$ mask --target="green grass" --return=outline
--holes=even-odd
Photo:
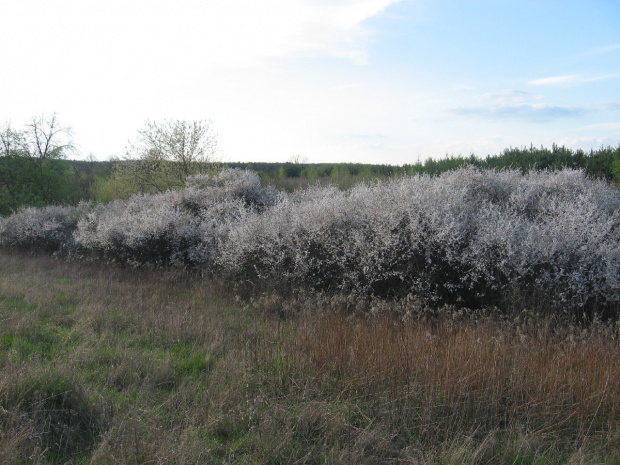
[[[377,312],[355,311],[356,305],[346,298],[302,294],[284,299],[276,295],[254,295],[230,284],[205,282],[180,271],[126,270],[101,265],[60,262],[50,259],[0,251],[0,463],[105,464],[199,463],[216,464],[493,464],[620,464],[620,378],[618,325],[597,322],[588,328],[560,326],[531,312],[509,319],[429,311],[407,303],[373,302]]]
[[[5,309],[10,310],[21,313],[25,313],[32,312],[36,310],[36,305],[29,303],[22,297],[4,297],[0,295],[0,307]]]

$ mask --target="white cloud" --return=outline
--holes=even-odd
[[[83,65],[106,62],[132,70],[139,66],[166,71],[168,66],[181,67],[194,63],[210,66],[236,67],[254,65],[262,59],[306,53],[322,53],[362,62],[364,58],[364,39],[367,33],[361,24],[400,0],[352,0],[337,2],[320,2],[308,0],[233,0],[219,1],[181,0],[173,2],[166,0],[111,0],[104,2],[81,0],[23,0],[0,7],[0,16],[13,19],[4,22],[0,31],[0,39],[10,55],[12,49],[24,56],[34,56],[51,66],[59,51],[64,56],[70,54]]]
[[[226,64],[237,63],[244,64],[258,59],[308,53],[323,53],[352,60],[361,63],[365,61],[365,54],[363,40],[367,33],[361,25],[364,21],[380,13],[398,0],[352,0],[335,4],[304,0],[263,0],[259,2],[252,0],[221,1],[215,13],[207,17],[208,27],[204,28],[207,39],[220,41],[223,47],[217,59]],[[228,18],[224,22],[221,18]]]
[[[579,75],[564,75],[562,76],[556,76],[544,78],[536,79],[528,82],[528,84],[533,85],[553,85],[573,83],[579,79]]]
[[[578,107],[548,104],[542,101],[543,97],[529,92],[512,89],[477,96],[473,104],[460,106],[453,109],[452,113],[462,116],[469,116],[491,118],[503,118],[527,120],[537,122],[554,120],[559,118],[582,115],[586,109]]]
[[[620,73],[616,73],[614,74],[610,74],[595,76],[591,76],[587,77],[578,75],[569,75],[550,77],[533,80],[528,82],[528,84],[537,86],[546,85],[557,85],[578,84],[590,82],[595,82],[604,80],[617,78],[620,77]]]
[[[541,100],[541,96],[532,94],[529,92],[512,89],[509,89],[498,92],[484,94],[480,97],[484,100],[492,101],[494,104],[501,105],[517,105],[536,100]]]
[[[485,106],[461,107],[455,109],[454,113],[458,115],[467,116],[475,116],[489,118],[496,118],[519,119],[535,122],[545,122],[555,120],[559,118],[581,116],[586,111],[582,108],[540,103],[538,104],[525,104],[507,105]]]

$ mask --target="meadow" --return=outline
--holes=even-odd
[[[101,204],[24,208],[0,220],[0,463],[99,463],[440,464],[620,464],[620,385],[618,305],[620,301],[620,194],[611,186],[572,169],[555,172],[483,171],[469,167],[434,176],[419,175],[357,185],[346,191],[322,185],[289,194],[265,186],[251,172],[234,170],[190,177],[183,189],[150,195],[142,194]]]
[[[481,463],[548,464],[620,463],[620,378],[618,324],[596,321],[584,326],[557,323],[552,317],[525,311],[507,318],[492,312],[428,308],[413,300],[371,301],[305,292],[284,298],[272,292],[259,295],[244,286],[212,281],[178,270],[137,270],[98,263],[70,263],[45,256],[3,251],[0,272],[0,463],[219,463],[335,463],[470,464]]]

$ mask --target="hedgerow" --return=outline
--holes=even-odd
[[[154,195],[139,195],[90,208],[55,207],[41,210],[26,209],[0,221],[0,246],[29,246],[47,249],[64,248],[74,256],[103,258],[125,264],[190,265],[214,275],[260,282],[286,289],[306,288],[333,293],[352,293],[365,297],[398,298],[413,296],[433,305],[453,304],[473,307],[501,305],[514,296],[544,299],[549,308],[583,312],[615,310],[620,300],[619,192],[604,182],[587,177],[583,171],[567,170],[553,172],[483,171],[469,166],[434,177],[423,175],[399,178],[370,185],[361,184],[346,192],[330,187],[315,187],[289,194],[262,187],[257,176],[247,171],[225,170],[216,175],[200,175],[189,178],[185,189]]]

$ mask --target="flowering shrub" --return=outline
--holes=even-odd
[[[499,299],[515,290],[529,294],[542,293],[562,306],[577,308],[604,307],[620,299],[618,276],[620,261],[618,215],[620,200],[617,191],[602,182],[589,179],[580,171],[545,172],[523,175],[516,171],[480,171],[467,167],[435,178],[424,176],[404,178],[370,186],[360,185],[345,193],[332,189],[313,189],[285,199],[266,212],[251,214],[231,231],[228,241],[222,244],[220,259],[224,269],[247,277],[300,286],[385,297],[415,295],[430,303],[460,303],[472,306],[499,304]]]
[[[77,225],[78,219],[89,207],[88,203],[82,202],[77,207],[69,206],[49,206],[42,208],[25,207],[8,217],[0,218],[0,246],[38,249],[50,252],[54,252],[69,247],[73,240],[73,233]]]
[[[124,200],[117,200],[108,204],[98,206],[79,221],[75,236],[76,249],[83,254],[90,254],[123,263],[134,264],[153,263],[159,265],[184,264],[199,264],[209,268],[214,262],[214,255],[221,241],[225,240],[231,223],[238,222],[250,211],[261,209],[275,202],[277,195],[272,189],[261,188],[258,175],[238,170],[224,170],[214,175],[197,175],[188,178],[186,188],[181,191],[170,191],[154,195],[139,194]]]
[[[247,170],[225,169],[214,175],[202,174],[188,177],[184,195],[185,207],[191,209],[203,209],[230,199],[242,199],[246,206],[261,210],[277,202],[279,194],[273,187],[261,187],[259,176]]]
[[[550,175],[543,173],[529,173],[516,187],[506,205],[488,209],[484,221],[463,260],[475,266],[471,272],[487,289],[505,290],[510,284],[538,290],[553,296],[564,306],[584,307],[605,305],[620,298],[620,261],[618,209],[620,205],[619,193],[602,182],[589,180],[580,171],[563,171]]]
[[[189,264],[219,275],[264,282],[286,288],[306,287],[316,290],[391,298],[413,295],[429,304],[455,304],[471,306],[500,305],[511,296],[546,296],[550,305],[580,311],[615,308],[620,300],[620,194],[606,183],[588,178],[582,171],[532,172],[524,175],[517,171],[480,171],[473,168],[463,168],[434,177],[424,176],[406,177],[369,185],[359,185],[344,193],[332,187],[315,187],[288,195],[260,185],[259,177],[246,171],[225,170],[216,175],[201,175],[190,177],[184,190],[152,195],[138,195],[91,208],[51,207],[42,210],[26,209],[0,221],[0,246],[40,246],[50,249],[67,246],[74,253],[132,264],[152,263],[160,265]]]
[[[151,262],[159,264],[167,264],[173,261],[180,245],[181,238],[191,241],[195,234],[191,229],[191,217],[183,212],[178,206],[181,196],[180,192],[170,191],[162,194],[152,195],[135,195],[125,201],[117,200],[107,204],[100,204],[78,222],[75,238],[75,243],[78,250],[116,261],[137,264]]]

